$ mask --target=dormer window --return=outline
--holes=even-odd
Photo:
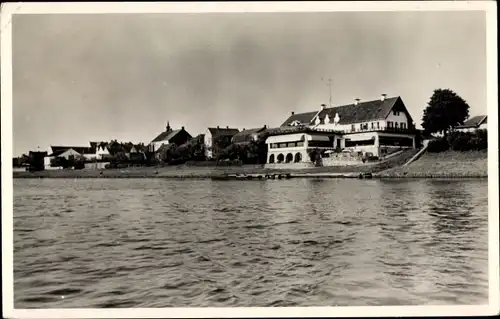
[[[393,110],[393,115],[395,116],[399,116],[400,114],[400,112],[395,110]]]
[[[293,126],[297,126],[301,124],[298,120],[295,120],[289,125]]]
[[[316,125],[319,125],[321,122],[319,117],[316,117],[315,122]]]
[[[330,122],[330,120],[328,115],[326,115],[324,121],[325,124],[329,124]]]

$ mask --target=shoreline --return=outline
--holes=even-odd
[[[331,179],[335,178],[340,179],[361,179],[360,175],[365,179],[487,179],[488,175],[475,172],[449,173],[443,172],[439,173],[435,172],[424,173],[424,172],[403,174],[388,172],[373,173],[369,172],[309,172],[305,173],[283,172],[275,171],[269,172],[231,173],[219,172],[215,173],[210,171],[193,173],[176,173],[172,174],[152,173],[145,173],[115,172],[112,174],[100,173],[100,171],[95,171],[91,173],[79,174],[80,172],[67,171],[67,172],[56,174],[38,172],[34,173],[26,172],[13,172],[13,179],[146,179],[150,178],[155,179],[175,179],[179,180],[190,179],[215,179],[222,180],[226,178],[229,180],[260,180],[254,176],[276,175],[289,176],[282,179],[313,179],[324,178]],[[235,177],[235,175],[249,175],[255,177],[247,179]]]
[[[409,179],[445,179],[488,178],[487,152],[456,152],[450,151],[441,153],[425,153],[418,159],[407,166],[402,165],[408,154],[403,157],[392,162],[388,162],[375,165],[359,166],[346,166],[291,169],[275,169],[265,168],[261,165],[248,165],[224,167],[196,166],[187,165],[155,167],[131,167],[122,169],[82,170],[48,170],[35,172],[13,171],[13,179],[37,179],[41,178],[58,179],[90,179],[103,178],[108,179],[119,178],[123,179],[130,178],[196,179],[241,180],[260,180],[265,179],[266,175],[281,175],[284,179],[291,178],[338,178]]]

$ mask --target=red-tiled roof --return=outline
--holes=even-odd
[[[471,118],[464,122],[464,124],[456,127],[457,128],[476,128],[480,126],[482,124],[487,124],[487,116],[485,115],[478,115],[480,116],[475,116]]]
[[[359,102],[357,105],[353,104],[344,105],[330,108],[326,108],[320,111],[312,112],[291,115],[281,126],[289,126],[296,120],[304,124],[308,124],[315,119],[316,113],[320,119],[320,123],[324,125],[324,120],[327,114],[332,124],[337,113],[339,117],[339,124],[347,124],[365,122],[376,120],[385,119],[398,100],[401,100],[400,97],[393,97],[391,98],[386,98],[382,101],[381,99],[363,102]]]

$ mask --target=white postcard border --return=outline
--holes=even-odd
[[[273,317],[340,317],[363,316],[371,317],[386,316],[425,316],[429,315],[446,316],[495,315],[499,313],[499,261],[498,170],[498,148],[488,147],[489,258],[489,305],[477,306],[393,306],[371,307],[312,307],[194,308],[156,308],[104,309],[38,309],[34,310],[14,309],[13,298],[13,212],[12,144],[12,14],[49,13],[65,14],[76,13],[147,13],[216,12],[319,12],[342,11],[447,11],[478,10],[487,12],[487,89],[488,119],[490,128],[498,128],[497,37],[497,26],[496,1],[418,1],[312,2],[241,2],[169,3],[147,2],[109,3],[105,2],[83,3],[14,3],[2,4],[1,21],[1,119],[2,179],[2,257],[3,270],[2,291],[5,318],[118,318],[122,317],[153,318],[175,317],[180,318]],[[497,129],[489,129],[488,134],[489,145],[498,145]]]

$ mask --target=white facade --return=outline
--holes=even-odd
[[[308,153],[308,149],[316,148],[323,149],[332,149],[333,147],[329,137],[325,135],[310,133],[299,133],[295,134],[286,134],[267,137],[266,142],[268,149],[267,162],[268,164],[297,163],[311,163],[310,157]]]
[[[212,145],[213,147],[213,137],[209,129],[207,129],[204,134],[204,140],[205,152],[205,156],[208,158],[212,158],[213,156]]]
[[[483,123],[477,127],[461,128],[456,128],[456,131],[465,132],[474,132],[478,130],[487,130],[487,123]]]
[[[169,141],[167,140],[163,140],[165,141],[161,141],[151,142],[151,144],[155,152],[159,150],[162,145],[168,145],[169,143]]]
[[[69,149],[64,152],[58,155],[57,157],[62,157],[68,159],[72,156],[76,157],[81,156],[83,156],[81,154],[72,149]],[[57,158],[54,156],[46,156],[44,159],[44,163],[45,169],[61,169],[58,167],[51,167],[51,160],[55,158]]]
[[[325,123],[317,123],[317,118],[313,119],[312,124],[308,125],[308,126],[320,129],[333,130],[340,131],[346,133],[356,132],[364,130],[384,130],[388,128],[404,129],[408,128],[410,124],[406,115],[404,112],[397,112],[391,111],[389,115],[385,119],[375,120],[367,122],[361,122],[345,124],[339,124],[335,122],[335,119],[342,120],[336,113],[336,117],[332,120],[328,118],[325,118]]]

